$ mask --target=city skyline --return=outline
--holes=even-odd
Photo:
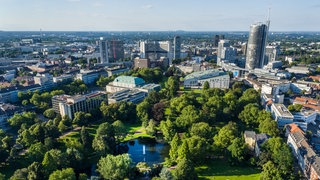
[[[29,0],[27,4],[21,5],[21,0],[0,0],[1,5],[0,10],[0,30],[9,31],[36,31],[40,29],[47,31],[151,31],[173,31],[177,30],[194,31],[248,31],[251,24],[257,22],[266,22],[268,11],[271,7],[271,22],[270,31],[320,31],[320,23],[316,23],[320,18],[320,14],[316,12],[320,11],[320,3],[316,0],[303,1],[299,0],[284,0],[280,2],[273,0],[267,0],[259,1],[249,0],[239,1],[231,0],[226,2],[205,0],[197,1],[186,1],[178,0],[174,1],[164,0],[160,1],[152,0],[121,0],[117,1],[103,0],[86,1],[84,0],[59,0],[53,1]]]

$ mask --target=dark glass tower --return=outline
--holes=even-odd
[[[173,54],[174,59],[178,59],[180,58],[181,48],[181,40],[180,36],[175,36],[174,39],[174,52],[173,50],[174,56]]]
[[[266,25],[270,23],[267,22],[267,24],[260,23],[254,24],[253,23],[250,27],[249,39],[248,40],[246,58],[246,69],[249,69],[262,68],[265,63],[264,62],[265,50],[267,39],[268,29],[268,25]]]

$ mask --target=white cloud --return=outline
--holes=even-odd
[[[152,9],[153,7],[153,5],[149,4],[145,5],[143,5],[142,8],[145,9]]]

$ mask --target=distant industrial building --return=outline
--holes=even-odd
[[[74,117],[74,113],[79,112],[90,112],[90,110],[97,108],[99,108],[101,103],[106,100],[106,94],[105,92],[97,91],[98,92],[94,92],[84,95],[77,95],[73,96],[65,95],[59,95],[52,97],[52,104],[54,111],[62,116],[62,117],[66,115],[71,119],[75,118]]]
[[[264,60],[265,54],[265,50],[267,39],[268,29],[269,24],[258,23],[256,24],[252,24],[250,27],[249,39],[248,40],[246,56],[246,69],[252,70],[253,69],[257,68],[261,68],[266,64]]]
[[[230,81],[230,77],[226,72],[220,71],[216,69],[212,69],[210,70],[195,72],[186,76],[184,80],[184,87],[187,88],[202,88],[204,83],[207,81],[209,84],[210,88],[215,88],[228,89],[229,87]]]

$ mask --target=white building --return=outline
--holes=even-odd
[[[220,71],[216,69],[212,69],[210,70],[195,72],[186,76],[184,80],[184,87],[187,88],[202,88],[204,83],[207,82],[209,83],[210,88],[216,88],[227,89],[229,88],[230,80],[230,76],[226,73],[222,71]]]
[[[222,64],[222,62],[231,63],[233,63],[235,61],[237,54],[237,49],[232,47],[230,47],[230,41],[228,40],[220,40],[218,44],[217,61],[217,65],[221,66]]]
[[[294,117],[288,109],[282,104],[272,104],[271,107],[271,113],[273,117],[277,123],[279,128],[283,128],[286,124],[290,124],[293,123]]]
[[[85,84],[91,84],[95,82],[99,77],[100,73],[100,71],[87,71],[81,70],[80,73],[77,74],[75,78],[76,79],[82,80]]]

